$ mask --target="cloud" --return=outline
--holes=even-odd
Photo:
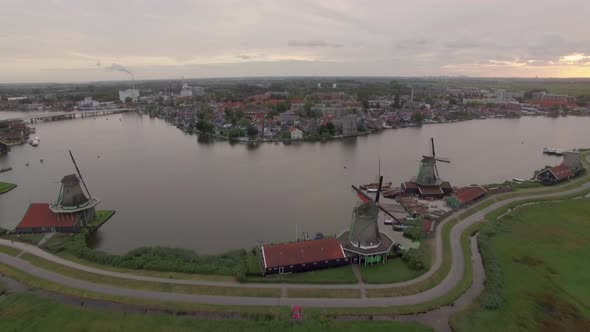
[[[250,60],[266,58],[266,55],[262,54],[251,54],[243,53],[245,54],[240,54],[236,55],[236,58],[243,60]]]
[[[407,39],[399,41],[395,44],[396,47],[402,49],[417,49],[422,48],[430,44],[431,44],[431,42],[425,39],[421,38],[413,38],[411,39]]]
[[[291,47],[310,47],[315,48],[313,47],[322,48],[340,48],[345,46],[342,44],[337,43],[333,43],[322,40],[289,40],[288,42],[288,46]]]
[[[454,48],[458,49],[475,48],[481,45],[473,41],[466,39],[459,39],[457,40],[449,41],[444,44],[446,48]]]

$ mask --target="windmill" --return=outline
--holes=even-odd
[[[70,174],[63,177],[61,181],[61,187],[56,201],[54,204],[50,204],[50,210],[55,213],[67,218],[79,218],[80,223],[86,224],[94,218],[95,211],[95,207],[100,201],[97,197],[92,197],[85,182],[84,181],[71,151],[69,151],[70,156],[75,167],[77,174]],[[85,191],[81,188],[80,181],[84,187]]]
[[[418,174],[414,182],[422,186],[435,186],[440,185],[442,181],[441,182],[436,164],[437,161],[446,163],[450,163],[450,160],[448,158],[438,157],[436,155],[435,147],[433,138],[431,138],[432,155],[428,156],[424,155],[421,160]]]

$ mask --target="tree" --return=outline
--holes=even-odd
[[[283,102],[276,104],[276,110],[280,113],[284,112],[288,110],[288,104],[286,102]]]
[[[394,99],[394,103],[393,105],[394,109],[400,109],[401,107],[400,102],[400,98],[399,94],[396,94]]]
[[[250,125],[249,127],[248,125],[246,132],[247,136],[252,137],[253,137],[257,136],[259,131],[257,127],[252,125]]]
[[[308,100],[308,101],[305,102],[304,107],[304,115],[307,117],[313,117],[312,110],[312,102]]]
[[[424,115],[420,112],[416,111],[411,117],[412,121],[418,124],[422,124],[422,123],[424,119]]]
[[[239,122],[237,122],[240,127],[247,127],[251,125],[251,120],[250,120],[246,118],[242,118],[237,121]]]
[[[133,101],[131,97],[126,97],[125,99],[125,103],[129,104],[133,102],[131,101]]]
[[[413,248],[404,252],[402,256],[402,260],[407,264],[410,269],[418,271],[426,268],[426,265],[424,261],[424,255],[421,249],[413,249]]]
[[[335,133],[335,127],[333,123],[332,122],[328,122],[330,123],[326,124],[326,128],[329,133],[333,136]]]
[[[204,120],[203,121],[199,121],[196,125],[196,129],[202,132],[208,133],[212,133],[214,131],[214,127],[212,123],[208,121]]]

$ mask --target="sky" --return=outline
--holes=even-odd
[[[136,79],[277,76],[467,76],[490,77],[590,77],[590,1],[586,0],[447,0],[443,1],[345,0],[324,1],[302,0],[285,1],[245,0],[178,1],[118,0],[85,1],[49,0],[0,0],[0,83],[95,81],[129,79],[131,71]]]

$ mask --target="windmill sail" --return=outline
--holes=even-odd
[[[84,186],[84,187],[90,198],[92,197],[86,185],[79,169],[71,151],[72,150],[68,150],[71,158],[76,169],[78,175]]]

